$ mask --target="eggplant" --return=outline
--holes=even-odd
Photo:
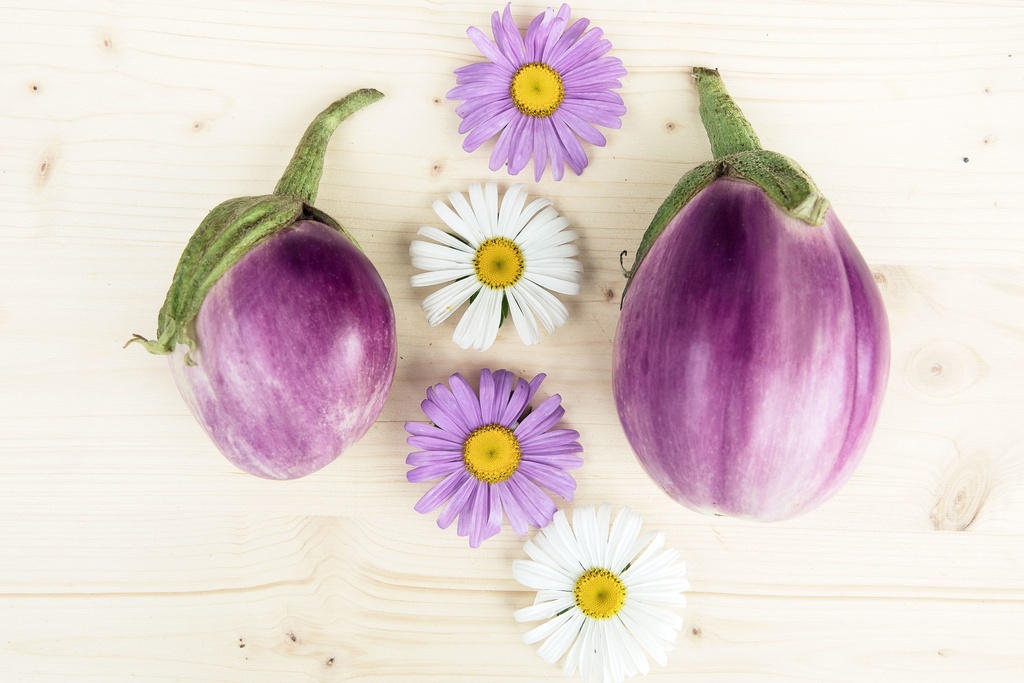
[[[168,354],[174,380],[190,410],[224,456],[242,471],[270,479],[295,479],[321,469],[359,440],[376,420],[389,393],[396,367],[397,349],[394,309],[383,279],[349,233],[334,219],[312,206],[318,191],[328,141],[341,121],[384,95],[374,89],[357,90],[332,104],[311,122],[273,194],[227,200],[209,212],[185,247],[158,319],[157,339],[132,338],[153,354]]]
[[[613,354],[613,389],[618,415],[629,443],[646,472],[674,501],[699,512],[768,521],[784,520],[808,512],[830,498],[846,483],[862,458],[880,411],[889,371],[890,351],[888,323],[878,287],[868,266],[826,198],[799,165],[780,154],[762,149],[755,132],[727,92],[717,69],[694,69],[701,115],[715,158],[683,176],[660,208],[642,240],[623,295]]]

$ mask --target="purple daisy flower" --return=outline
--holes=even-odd
[[[508,3],[502,14],[492,13],[493,42],[474,26],[466,32],[473,43],[489,61],[472,64],[455,69],[458,85],[448,93],[448,99],[463,100],[455,112],[463,119],[458,132],[468,134],[462,146],[471,153],[494,136],[499,136],[490,158],[490,169],[495,172],[506,163],[510,174],[517,175],[534,158],[535,180],[539,181],[549,163],[555,180],[561,180],[566,163],[578,176],[589,162],[580,139],[601,147],[607,142],[594,124],[617,130],[626,111],[622,99],[614,90],[622,86],[618,79],[627,74],[619,58],[603,56],[612,48],[599,27],[587,31],[589,20],[583,18],[570,24],[570,7],[564,3],[557,12],[549,8],[531,21],[524,38],[516,26]]]
[[[505,515],[517,535],[527,534],[530,525],[539,528],[551,521],[557,508],[544,489],[571,501],[577,482],[565,471],[582,466],[578,431],[553,428],[564,414],[559,394],[553,395],[534,409],[528,406],[546,375],[539,374],[529,383],[505,370],[492,371],[485,369],[480,372],[479,397],[460,373],[450,376],[450,388],[441,383],[429,388],[421,409],[433,424],[407,422],[408,444],[422,450],[409,454],[406,463],[415,467],[406,476],[413,483],[442,479],[415,504],[417,512],[428,513],[447,503],[437,522],[445,529],[458,517],[457,534],[469,537],[471,547],[478,547],[484,540],[499,533]]]

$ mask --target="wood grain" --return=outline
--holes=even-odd
[[[0,582],[0,681],[139,681],[556,681],[561,671],[537,658],[510,613],[533,599],[510,575],[524,542],[509,530],[477,550],[411,508],[426,487],[406,483],[404,421],[417,419],[425,386],[485,366],[548,376],[542,394],[559,393],[586,450],[576,502],[632,506],[682,552],[693,588],[678,647],[649,680],[703,683],[1018,682],[1024,676],[1024,371],[1024,174],[1024,39],[1024,5],[1014,2],[863,3],[832,1],[593,2],[575,9],[603,28],[629,71],[621,92],[630,111],[582,176],[530,184],[531,193],[549,197],[579,232],[585,278],[567,326],[527,349],[508,328],[487,353],[464,352],[450,342],[455,320],[429,329],[409,279],[408,244],[419,225],[435,223],[431,201],[480,179],[514,180],[487,170],[487,149],[463,153],[449,91],[454,67],[479,59],[464,30],[486,24],[496,5],[395,0],[385,3],[252,1],[5,3],[0,0]],[[878,430],[860,470],[837,497],[806,517],[774,525],[700,516],[670,502],[640,470],[619,427],[610,391],[611,346],[623,284],[618,254],[633,250],[657,206],[680,175],[709,156],[687,71],[695,64],[719,67],[767,146],[798,159],[828,194],[871,265],[886,301],[893,332],[892,376]],[[121,345],[134,331],[149,335],[179,254],[204,213],[226,197],[270,191],[308,120],[332,99],[364,85],[385,91],[385,99],[344,124],[331,143],[318,205],[350,228],[381,271],[396,306],[400,341],[398,375],[384,413],[366,438],[329,468],[298,482],[267,482],[236,472],[214,449],[180,400],[163,360]],[[522,26],[545,5],[515,5]]]

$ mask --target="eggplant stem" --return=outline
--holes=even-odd
[[[318,115],[310,124],[299,142],[289,163],[275,189],[274,194],[292,197],[308,205],[313,204],[318,193],[328,142],[340,123],[357,111],[368,105],[381,99],[383,95],[380,91],[373,89],[362,89],[353,92],[334,102]]]
[[[696,81],[699,100],[699,114],[711,144],[714,160],[739,152],[761,150],[760,141],[753,128],[738,106],[729,94],[717,69],[702,67],[695,67],[692,72]]]

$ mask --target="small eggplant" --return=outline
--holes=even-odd
[[[231,199],[214,208],[202,222],[184,250],[159,317],[156,340],[135,335],[133,339],[154,354],[169,354],[173,377],[190,410],[228,460],[242,470],[264,478],[291,479],[305,476],[329,464],[366,433],[379,414],[391,387],[396,367],[396,336],[394,312],[387,289],[374,266],[339,223],[312,205],[318,191],[327,143],[340,121],[383,96],[373,89],[358,90],[332,104],[311,122],[273,194]]]
[[[715,157],[684,176],[658,211],[642,241],[624,293],[614,350],[613,387],[618,413],[628,440],[647,473],[676,501],[697,511],[770,521],[790,518],[811,510],[836,493],[850,477],[863,454],[879,413],[888,376],[890,355],[888,325],[880,293],[867,265],[833,210],[807,174],[793,160],[761,148],[756,134],[726,91],[717,70],[694,69],[702,117]]]

